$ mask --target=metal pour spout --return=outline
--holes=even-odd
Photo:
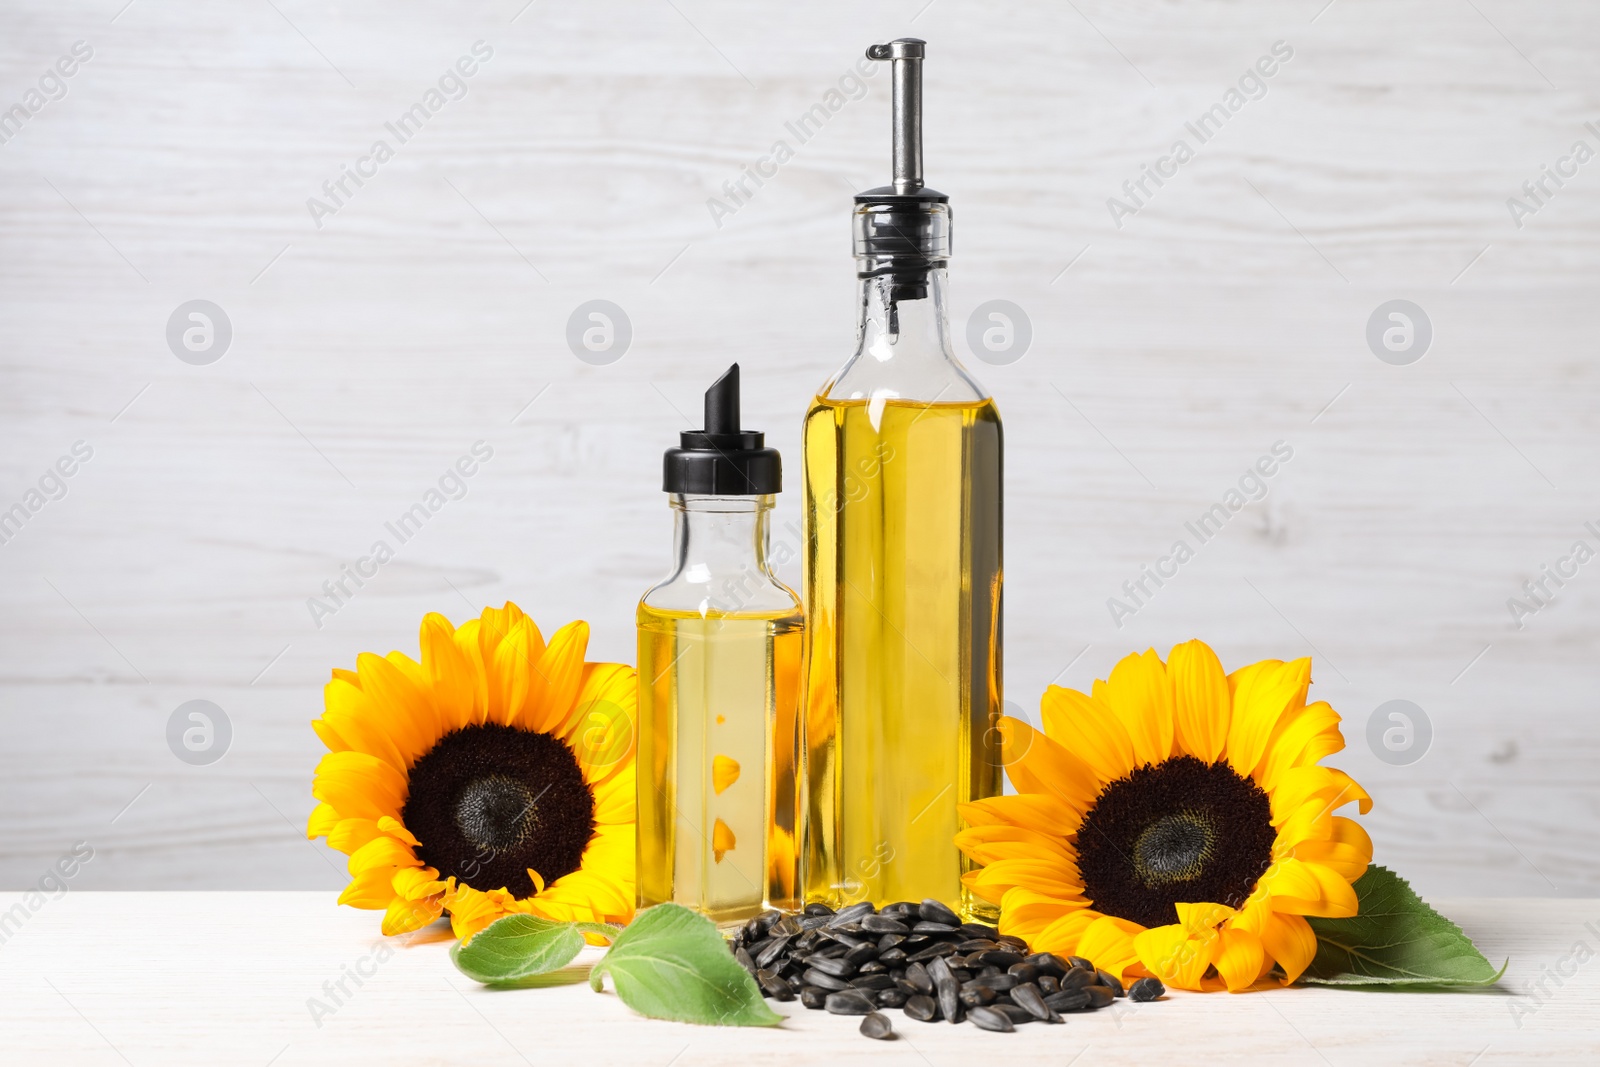
[[[897,195],[911,194],[923,188],[922,116],[922,61],[925,55],[925,41],[913,38],[902,38],[883,44],[872,45],[865,54],[872,60],[891,60],[892,71],[893,188]]]

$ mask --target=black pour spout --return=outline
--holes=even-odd
[[[679,447],[667,450],[664,456],[663,490],[677,494],[728,496],[768,495],[781,491],[781,458],[777,450],[764,446],[764,433],[740,428],[740,368],[736,362],[706,391],[704,401],[704,429],[681,432]]]

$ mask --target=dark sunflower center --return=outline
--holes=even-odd
[[[555,737],[496,724],[472,725],[444,736],[412,766],[402,821],[421,843],[419,858],[439,871],[441,879],[452,876],[479,890],[506,888],[519,898],[531,896],[535,889],[527,870],[536,870],[547,884],[577,869],[594,830],[594,799],[572,750]]]
[[[1082,822],[1077,837],[1078,862],[1087,897],[1097,910],[1151,927],[1177,922],[1176,902],[1215,902],[1238,908],[1270,864],[1274,837],[1268,796],[1250,779],[1239,775],[1225,762],[1209,764],[1186,755],[1143,767],[1106,786]]]

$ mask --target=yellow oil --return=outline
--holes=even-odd
[[[769,907],[797,907],[797,813],[798,715],[803,629],[801,614],[733,614],[668,611],[641,604],[637,612],[640,723],[637,763],[638,906],[675,902],[693,908],[719,923],[739,922]]]
[[[959,876],[969,868],[952,842],[960,826],[957,804],[1000,792],[997,720],[1000,713],[1001,427],[993,402],[950,403],[817,399],[804,425],[806,554],[805,573],[808,637],[804,746],[807,778],[802,874],[802,899],[838,905],[864,900],[879,904],[932,897],[971,916],[993,918],[993,908],[964,890]]]

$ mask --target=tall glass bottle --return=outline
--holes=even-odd
[[[778,452],[763,446],[763,434],[739,429],[739,372],[736,364],[706,392],[706,429],[682,433],[680,446],[665,455],[664,485],[675,513],[675,567],[669,577],[646,592],[637,609],[640,725],[637,758],[637,903],[641,908],[669,901],[692,907],[719,923],[736,924],[770,907],[796,909],[797,902],[797,743],[803,619],[798,597],[778,580],[768,565],[769,517],[782,480]]]
[[[992,917],[994,909],[966,891],[959,877],[968,868],[951,840],[960,827],[958,804],[1000,792],[997,721],[1001,710],[1002,433],[994,403],[954,356],[946,318],[946,263],[950,248],[949,198],[922,184],[920,130],[922,41],[906,39],[868,49],[869,57],[894,61],[894,183],[856,196],[854,240],[859,282],[857,351],[814,400],[804,423],[805,602],[807,609],[807,688],[803,727],[806,768],[802,897],[832,905],[934,898],[970,915]]]

